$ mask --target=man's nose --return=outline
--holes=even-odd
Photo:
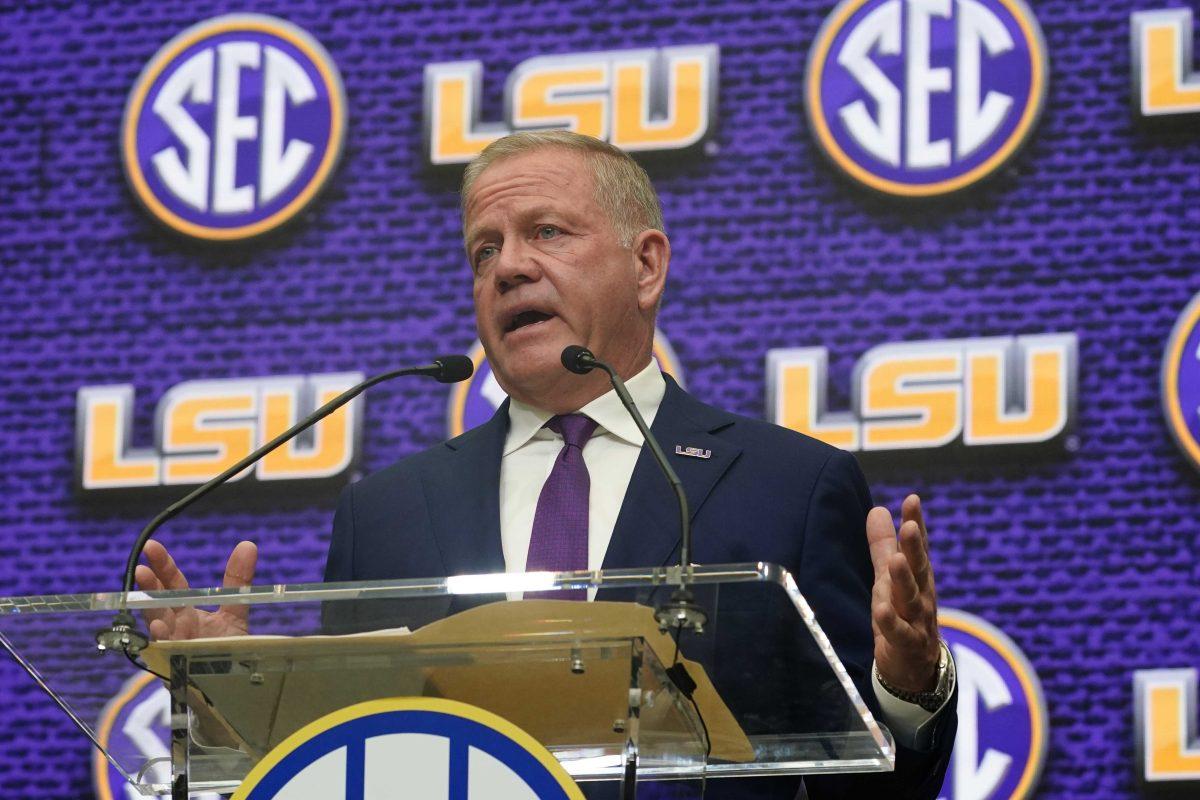
[[[496,263],[493,269],[493,277],[497,289],[502,293],[524,283],[529,283],[540,279],[542,272],[535,250],[522,241],[518,240],[510,243],[506,242],[496,257]]]

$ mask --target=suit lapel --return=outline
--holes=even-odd
[[[508,424],[507,400],[487,423],[448,441],[421,475],[434,536],[448,575],[503,572],[505,567],[501,542],[499,508],[499,482],[500,466]]]
[[[735,418],[701,403],[691,397],[666,375],[667,390],[651,428],[683,484],[693,518],[718,482],[740,454],[741,449],[730,441],[713,434],[735,423]],[[677,555],[680,537],[678,508],[675,496],[648,449],[644,445],[635,466],[603,564],[606,569],[661,565]],[[676,445],[710,451],[710,458],[682,456],[675,453]]]
[[[507,401],[487,423],[447,442],[421,473],[433,534],[448,575],[503,572],[505,567],[501,542],[499,506],[499,473],[508,423]],[[693,519],[715,486],[740,454],[740,447],[713,434],[735,423],[734,417],[702,404],[683,391],[666,375],[667,389],[652,427],[684,486]],[[661,565],[676,555],[680,536],[677,505],[674,496],[647,448],[642,447],[603,564],[604,569]],[[675,455],[676,445],[710,451],[708,459]]]

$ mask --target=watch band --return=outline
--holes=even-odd
[[[918,705],[925,710],[931,713],[938,711],[944,704],[952,691],[954,682],[954,665],[947,646],[944,640],[940,640],[940,651],[937,669],[937,684],[933,690],[921,692],[908,691],[889,684],[875,665],[874,674],[880,685],[890,694],[900,700]]]

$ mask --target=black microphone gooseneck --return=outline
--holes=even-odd
[[[136,621],[128,609],[129,594],[133,589],[136,569],[143,549],[158,528],[196,502],[239,473],[373,386],[396,377],[408,375],[422,375],[432,377],[443,383],[453,383],[469,378],[475,369],[471,358],[459,355],[437,357],[432,364],[393,370],[365,380],[323,405],[299,422],[160,512],[142,531],[130,552],[124,574],[121,602],[112,626],[96,633],[96,642],[100,650],[116,650],[135,655],[149,644],[149,638],[136,629]]]
[[[582,375],[598,368],[606,373],[615,392],[641,432],[656,462],[676,495],[679,510],[681,530],[680,550],[681,586],[672,594],[669,602],[658,607],[656,617],[661,628],[686,628],[701,633],[707,621],[707,613],[694,602],[694,597],[687,587],[691,577],[691,526],[689,505],[683,485],[627,390],[623,381],[612,366],[597,359],[591,351],[579,345],[570,345],[562,351],[561,362],[568,371]]]

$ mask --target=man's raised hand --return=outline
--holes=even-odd
[[[919,496],[908,495],[902,504],[899,542],[890,511],[884,507],[876,507],[868,514],[866,529],[875,576],[872,598],[872,621],[874,636],[874,658],[881,677],[891,686],[910,692],[930,691],[936,686],[940,644],[937,622],[937,605],[934,578],[928,551],[928,536]]]
[[[157,609],[144,612],[152,639],[175,640],[243,635],[248,632],[248,607],[243,605],[221,606],[216,612],[208,612],[189,607],[169,609]],[[148,565],[138,565],[135,575],[138,587],[145,591],[184,590],[189,588],[188,582],[165,547],[155,539],[146,544],[143,553]],[[223,588],[238,588],[252,583],[258,555],[256,544],[244,540],[235,547],[228,560],[222,583]]]

